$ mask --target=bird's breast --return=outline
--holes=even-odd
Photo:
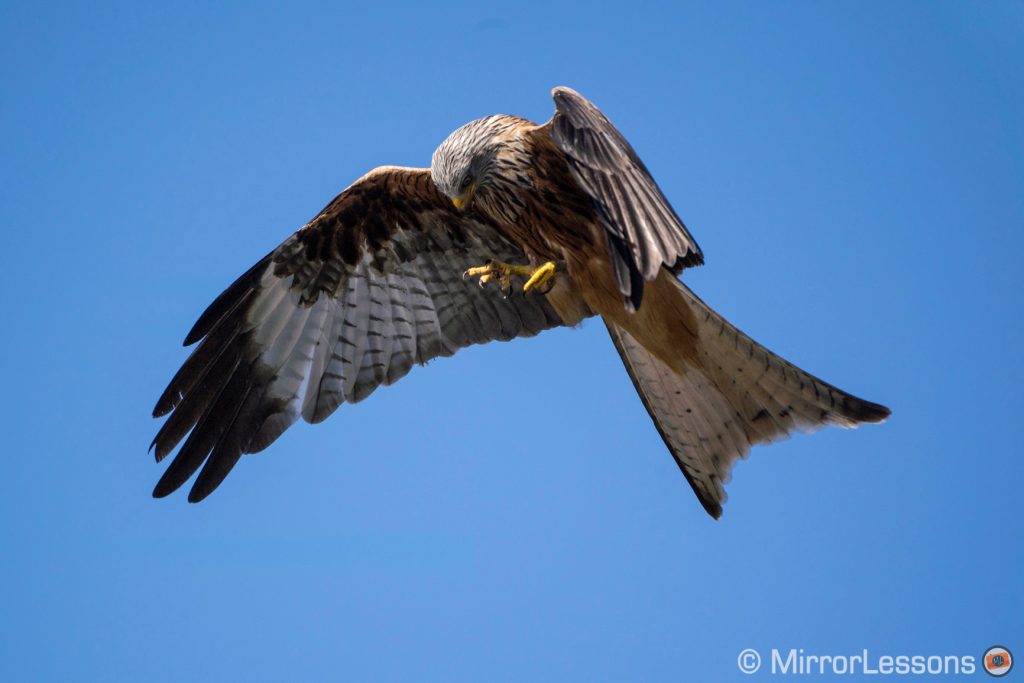
[[[508,237],[530,255],[532,260],[553,260],[568,261],[596,249],[604,253],[605,246],[603,233],[599,228],[592,201],[579,187],[571,175],[565,157],[553,146],[535,138],[508,147],[496,160],[488,187],[477,195],[480,208],[501,227]]]

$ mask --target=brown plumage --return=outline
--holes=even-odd
[[[754,445],[831,423],[849,427],[885,419],[889,409],[854,397],[803,372],[752,341],[711,310],[676,278],[684,268],[703,263],[701,251],[629,144],[592,104],[568,88],[555,89],[556,116],[543,126],[512,116],[492,116],[464,125],[439,146],[429,170],[381,166],[354,183],[309,222],[224,291],[198,319],[185,344],[200,342],[157,402],[154,416],[170,414],[151,445],[159,462],[186,439],[153,493],[167,496],[202,468],[188,498],[198,502],[216,488],[243,454],[263,450],[300,417],[319,423],[342,403],[359,401],[434,357],[447,356],[468,345],[532,335],[556,325],[574,325],[593,314],[601,315],[651,418],[707,511],[718,518],[731,465]],[[463,273],[493,260],[520,273],[552,261],[558,268],[548,286],[523,291],[520,279],[506,291],[496,282],[481,286]]]

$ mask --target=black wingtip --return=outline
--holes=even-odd
[[[192,345],[201,340],[207,333],[212,324],[207,318],[213,316],[208,316],[204,312],[204,316],[199,319],[190,330],[183,341],[182,346],[187,347]]]
[[[860,422],[869,423],[881,423],[887,420],[893,412],[886,406],[861,399],[857,407],[857,413],[854,417]]]
[[[213,452],[207,461],[193,485],[188,496],[188,503],[197,503],[203,500],[219,487],[241,457],[241,449],[229,448]]]
[[[158,463],[162,461],[166,454],[161,452],[157,447],[160,436],[159,437],[159,433],[153,440],[148,448],[148,452],[152,454],[156,462]]]
[[[681,265],[686,268],[693,267],[698,267],[704,265],[705,261],[702,251],[697,246],[696,250],[690,251],[681,259]]]
[[[227,288],[204,310],[185,338],[183,346],[190,346],[206,336],[217,322],[241,302],[258,283],[275,252],[271,252],[254,265]]]
[[[190,504],[198,503],[208,497],[212,490],[208,491],[198,491],[194,485],[189,494],[187,499]]]
[[[690,484],[699,502],[708,515],[715,520],[721,519],[723,512],[722,502],[708,495],[705,490],[696,485],[694,480],[677,459],[677,464],[680,464],[680,469]]]
[[[172,391],[170,387],[160,398],[153,408],[152,415],[153,418],[159,418],[165,416],[174,409],[181,398],[180,392]]]
[[[721,519],[723,512],[722,506],[716,502],[701,500],[701,503],[707,513],[715,520]]]
[[[162,478],[154,488],[152,492],[152,498],[159,499],[166,497],[175,491],[178,487],[169,486]]]
[[[183,347],[191,346],[202,339],[213,325],[225,312],[225,295],[228,294],[235,285],[232,285],[229,289],[222,293],[201,315],[194,324],[187,334],[182,343]]]

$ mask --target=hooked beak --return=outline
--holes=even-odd
[[[475,182],[471,182],[463,195],[458,197],[453,197],[451,200],[457,210],[461,210],[465,207],[468,206],[472,199],[475,188]]]

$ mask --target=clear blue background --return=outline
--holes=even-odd
[[[1024,655],[1021,342],[1024,283],[1024,6],[1018,2],[741,3],[661,9],[634,1],[611,7],[478,3],[378,6],[240,4],[228,7],[4,4],[0,12],[0,224],[3,230],[3,466],[0,503],[0,678],[6,681],[353,680],[746,680],[735,667],[739,650],[800,647],[817,654],[973,654],[999,642]],[[456,125],[500,111],[546,121],[557,84],[572,85],[596,102],[629,137],[703,247],[708,266],[686,274],[694,289],[755,338],[825,379],[894,408],[890,423],[849,432],[834,429],[757,450],[736,469],[723,521],[707,518],[663,446],[598,321],[513,343],[474,348],[425,368],[316,427],[299,424],[264,454],[245,458],[218,492],[199,506],[148,497],[161,469],[145,451],[158,425],[148,411],[187,353],[178,344],[198,314],[220,290],[358,176],[377,164],[427,165],[433,149]]]

